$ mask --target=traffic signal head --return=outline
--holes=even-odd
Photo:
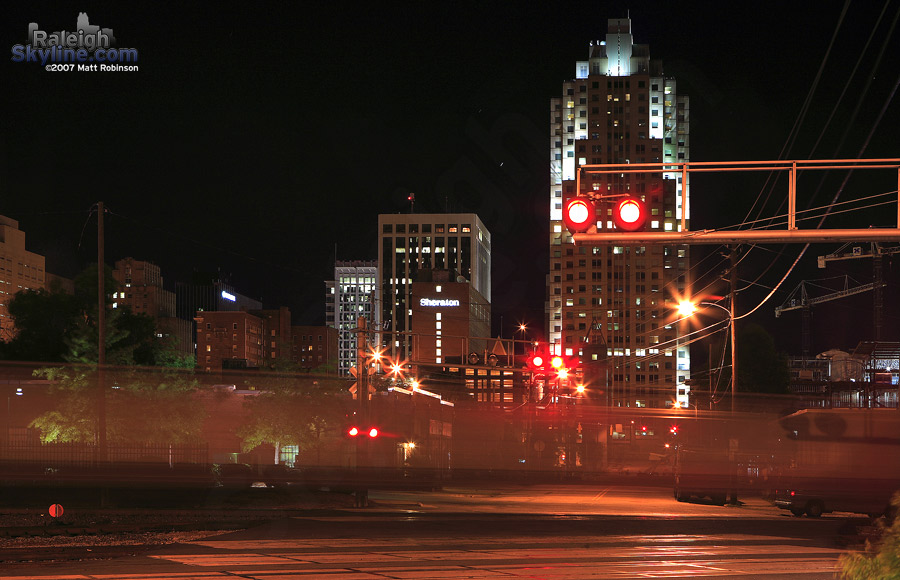
[[[632,197],[626,197],[621,199],[615,204],[613,212],[613,221],[618,229],[631,232],[636,231],[643,227],[647,217],[647,213],[645,205],[639,199]]]
[[[544,357],[539,354],[533,354],[528,357],[527,362],[528,366],[533,369],[537,369],[543,367],[545,363]]]
[[[583,233],[596,223],[596,215],[594,205],[589,199],[582,197],[575,197],[568,201],[563,212],[563,219],[568,230],[573,233]]]
[[[555,356],[551,358],[550,364],[553,368],[557,370],[561,369],[564,365],[564,359],[559,356]]]
[[[351,426],[347,432],[349,436],[354,437],[358,436],[363,431],[356,426]],[[371,427],[366,433],[369,437],[373,439],[378,437],[380,433],[376,427]]]

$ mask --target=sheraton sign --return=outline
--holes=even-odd
[[[456,299],[439,299],[421,298],[419,304],[424,307],[456,307],[460,306],[460,300]]]

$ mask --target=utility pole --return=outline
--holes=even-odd
[[[730,253],[730,302],[729,307],[731,343],[731,411],[733,420],[736,407],[736,398],[738,378],[738,365],[737,361],[735,304],[737,291],[737,256],[738,246],[733,246]],[[729,475],[730,482],[728,504],[737,505],[737,498],[735,485],[736,471],[736,463],[733,463]],[[739,443],[737,437],[731,436],[729,440],[729,452],[732,463],[736,461],[733,455]]]
[[[97,261],[98,275],[98,314],[97,318],[98,332],[98,364],[97,368],[98,388],[98,420],[97,449],[96,454],[98,462],[104,462],[107,458],[106,398],[104,370],[105,362],[105,310],[106,306],[105,291],[104,223],[104,204],[101,200],[98,204],[98,257]]]
[[[736,341],[736,328],[735,305],[737,290],[737,247],[733,247],[730,253],[730,298],[729,313],[730,317],[731,359],[731,412],[735,413],[736,398],[738,377],[737,373],[738,369]]]
[[[367,319],[361,315],[358,319],[357,330],[357,390],[358,412],[357,425],[369,426],[368,416],[369,412],[369,388],[368,384],[369,374],[369,367],[367,325]],[[357,487],[355,495],[355,507],[368,507],[368,489],[360,480],[366,476],[365,469],[368,463],[367,459],[367,448],[368,442],[366,437],[359,435],[356,439],[356,461]]]
[[[874,318],[874,335],[875,341],[881,341],[882,335],[883,303],[883,264],[882,260],[883,254],[880,247],[877,243],[872,243],[873,264],[874,302],[873,314]]]

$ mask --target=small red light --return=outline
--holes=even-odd
[[[352,427],[348,430],[348,434],[355,437],[359,434],[359,430],[356,426]]]
[[[373,427],[369,430],[368,434],[370,438],[376,438],[379,434],[379,433],[378,429]]]
[[[533,357],[532,356],[531,363],[533,366],[538,367],[542,366],[544,363],[543,358],[537,355]]]
[[[795,496],[795,491],[791,491],[790,494],[791,497]]]

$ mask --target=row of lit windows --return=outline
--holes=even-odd
[[[420,228],[420,224],[383,224],[383,233],[419,233]],[[447,233],[471,233],[471,224],[463,224],[460,226],[454,224],[433,224],[433,233],[445,233],[445,228]],[[432,224],[421,224],[421,233],[432,233]]]

